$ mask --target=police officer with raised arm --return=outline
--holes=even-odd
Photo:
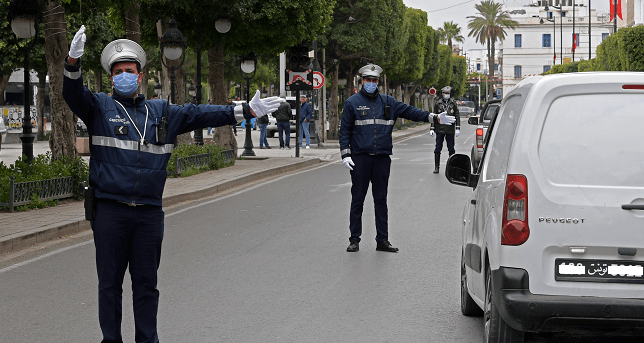
[[[143,76],[141,71],[147,62],[145,52],[136,42],[120,38],[108,44],[101,53],[101,65],[109,73],[114,88],[113,97],[103,93],[93,93],[82,84],[81,57],[84,53],[85,29],[83,25],[73,39],[65,62],[63,96],[69,107],[87,126],[90,138],[90,192],[86,192],[86,215],[91,221],[94,236],[98,280],[99,320],[104,342],[124,342],[121,333],[122,309],[122,285],[125,272],[129,266],[132,283],[135,336],[135,342],[158,343],[157,316],[159,297],[157,286],[157,270],[159,266],[164,228],[164,213],[162,209],[162,195],[167,175],[166,169],[177,135],[206,127],[233,125],[243,120],[265,115],[279,107],[278,98],[259,99],[259,91],[248,105],[236,106],[199,105],[187,104],[183,106],[172,105],[163,100],[146,100],[145,95],[136,94]]]
[[[434,152],[435,166],[433,173],[435,174],[439,173],[440,160],[440,156],[443,145],[443,141],[446,141],[448,150],[449,156],[453,155],[455,152],[454,146],[456,137],[460,136],[460,120],[458,107],[456,103],[450,98],[451,88],[449,85],[441,89],[442,97],[438,100],[434,106],[434,112],[446,112],[449,116],[454,116],[456,121],[454,125],[444,125],[434,119],[431,124],[430,136],[434,136],[436,133],[436,143]]]
[[[345,167],[350,170],[352,185],[351,189],[350,234],[348,252],[358,252],[362,230],[362,215],[365,196],[371,182],[375,209],[376,239],[376,251],[397,252],[399,249],[392,246],[388,237],[387,189],[390,172],[392,149],[392,131],[397,118],[403,118],[420,122],[428,122],[435,118],[441,123],[448,125],[454,122],[455,118],[444,113],[437,114],[426,112],[398,101],[390,96],[379,94],[378,85],[382,68],[373,64],[368,64],[359,70],[363,83],[361,91],[346,100],[342,114],[339,138],[342,161]]]

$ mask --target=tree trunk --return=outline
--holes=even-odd
[[[68,53],[68,42],[65,34],[51,34],[46,37],[45,44],[48,73],[50,77],[50,92],[49,92],[51,107],[52,129],[49,142],[52,153],[52,157],[55,159],[65,156],[76,157],[75,136],[75,131],[76,125],[73,114],[62,97],[64,60]],[[62,33],[66,32],[66,21],[64,11],[60,11],[60,0],[49,0],[46,4],[46,10],[49,15],[43,17],[46,32],[55,32]]]
[[[6,102],[5,91],[9,81],[10,75],[11,74],[6,74],[8,75],[1,75],[0,78],[0,106],[2,106],[6,105]]]
[[[106,91],[102,89],[102,74],[103,70],[99,68],[93,70],[94,76],[94,85],[96,93],[103,92],[105,92]]]
[[[39,118],[38,119],[38,140],[43,140],[45,135],[44,132],[45,132],[44,119],[43,121],[44,115],[44,103],[45,97],[46,77],[47,73],[44,71],[38,71],[38,77],[39,81],[38,86],[37,102],[38,114]]]
[[[334,64],[329,70],[331,83],[330,89],[329,112],[329,139],[338,139],[339,116],[338,99],[338,64]]]
[[[185,89],[186,83],[184,78],[185,74],[183,68],[179,68],[175,70],[175,98],[176,104],[182,106],[187,103]],[[187,133],[180,134],[177,138],[176,145],[193,144],[193,139],[190,132],[185,132]],[[180,63],[179,58],[176,63]],[[174,61],[168,61],[171,63]]]
[[[126,38],[135,42],[140,45],[140,41],[141,35],[139,15],[138,11],[140,7],[140,0],[133,0],[130,6],[125,9],[124,17],[126,33]]]
[[[208,50],[208,62],[209,72],[207,77],[211,92],[210,97],[212,100],[212,104],[219,105],[226,105],[228,97],[228,89],[224,77],[224,49],[223,44],[218,44]],[[233,134],[232,126],[225,126],[216,128],[213,139],[216,145],[220,146],[227,150],[234,150],[236,157],[238,151],[237,142]]]

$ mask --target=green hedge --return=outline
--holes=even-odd
[[[200,169],[192,168],[191,170],[185,171],[179,174],[180,177],[184,177],[196,174],[205,170],[215,170],[229,166],[233,166],[235,162],[233,158],[232,162],[226,163],[225,159],[222,153],[225,149],[223,147],[215,145],[204,145],[202,146],[189,144],[186,144],[175,147],[169,161],[167,168],[168,177],[174,177],[175,165],[175,157],[183,158],[194,155],[207,154],[209,148],[211,155],[211,161],[209,166]]]
[[[620,28],[616,33],[606,38],[598,47],[596,53],[597,57],[591,60],[579,61],[562,65],[556,65],[548,72],[543,75],[550,74],[593,71],[644,71],[644,39],[644,26]]]
[[[48,153],[35,156],[31,164],[25,162],[23,157],[19,158],[14,164],[7,165],[0,161],[0,203],[9,203],[9,195],[10,179],[13,175],[15,183],[50,179],[73,176],[75,185],[83,181],[88,182],[89,176],[89,165],[80,157],[73,158],[66,156],[53,161],[51,152],[46,152]],[[32,204],[27,205],[16,208],[19,210],[44,207],[44,203],[35,198]],[[79,199],[84,197],[77,187],[74,187],[75,198]],[[54,205],[57,201],[52,201],[47,205]]]

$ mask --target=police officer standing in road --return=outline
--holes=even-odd
[[[444,139],[447,143],[449,157],[455,153],[454,144],[454,136],[458,137],[460,134],[460,118],[457,104],[450,98],[451,86],[447,86],[442,89],[442,97],[438,100],[434,106],[434,112],[445,112],[449,115],[455,117],[456,121],[454,125],[443,125],[434,118],[431,125],[430,136],[434,136],[436,133],[436,143],[434,151],[435,165],[434,174],[439,173],[440,157]]]
[[[90,192],[86,191],[86,215],[91,222],[94,235],[98,281],[99,320],[104,342],[124,342],[121,333],[122,307],[122,285],[125,272],[128,266],[132,281],[133,303],[136,342],[159,343],[157,332],[157,316],[159,297],[157,286],[157,270],[159,266],[164,227],[164,213],[162,209],[162,194],[167,176],[166,169],[177,135],[205,127],[217,127],[236,124],[242,120],[264,115],[275,110],[280,102],[277,98],[259,99],[259,91],[249,105],[229,106],[187,104],[183,106],[171,105],[165,100],[147,100],[143,94],[136,94],[143,76],[141,70],[146,64],[146,52],[135,42],[120,38],[108,44],[101,53],[101,65],[109,73],[114,89],[113,97],[103,93],[93,93],[83,85],[81,71],[81,57],[84,52],[85,28],[83,25],[73,39],[65,62],[63,96],[69,107],[87,126],[90,139]]]
[[[345,167],[350,169],[352,183],[351,192],[352,196],[349,227],[351,234],[347,252],[358,252],[362,230],[362,217],[364,201],[370,182],[374,201],[376,220],[376,250],[380,251],[397,252],[399,249],[392,246],[388,238],[387,186],[390,173],[392,147],[392,131],[397,118],[403,118],[415,121],[428,122],[432,119],[437,119],[441,123],[448,125],[454,122],[454,118],[443,113],[437,114],[426,112],[398,101],[387,95],[379,95],[378,84],[382,68],[373,64],[368,64],[359,70],[363,83],[361,91],[346,100],[342,114],[339,138],[342,161]]]

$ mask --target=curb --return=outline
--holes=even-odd
[[[43,228],[34,229],[24,232],[0,238],[0,254],[12,252],[19,250],[38,244],[54,240],[66,236],[70,236],[91,229],[90,223],[84,219],[84,214],[69,220],[63,224],[53,224]],[[163,208],[175,205],[182,202],[196,200],[212,196],[230,189],[254,182],[314,166],[325,161],[318,158],[305,160],[285,166],[276,167],[264,170],[227,181],[225,181],[218,185],[197,191],[171,196],[163,199]]]

